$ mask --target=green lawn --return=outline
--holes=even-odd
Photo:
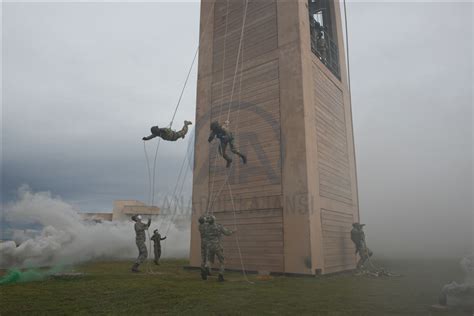
[[[120,315],[171,314],[194,315],[258,315],[279,314],[296,315],[300,314],[323,315],[467,315],[461,311],[438,312],[430,310],[430,305],[436,302],[441,286],[449,281],[462,279],[461,272],[456,261],[438,260],[405,260],[389,261],[385,266],[394,272],[403,273],[403,277],[373,279],[348,275],[338,275],[319,277],[287,277],[279,276],[267,281],[258,281],[255,275],[251,275],[250,279],[254,284],[247,283],[239,273],[226,273],[227,281],[219,284],[214,276],[206,282],[201,280],[198,272],[181,268],[188,263],[183,260],[164,260],[159,269],[152,267],[161,274],[152,275],[144,273],[133,274],[129,272],[131,262],[98,262],[86,264],[75,269],[87,274],[82,278],[66,280],[50,280],[10,285],[0,287],[0,315],[32,314],[37,315],[75,314],[90,315],[95,314]]]

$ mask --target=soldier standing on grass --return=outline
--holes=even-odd
[[[154,263],[157,265],[159,265],[159,260],[161,256],[161,241],[166,239],[167,238],[166,236],[162,238],[158,231],[158,229],[155,229],[154,232],[153,237],[152,235],[151,239],[154,243],[154,258],[155,256]]]
[[[224,256],[222,242],[222,237],[232,235],[235,231],[230,230],[215,222],[215,217],[211,215],[208,219],[208,229],[206,232],[206,239],[207,255],[206,270],[209,270],[211,261],[214,264],[214,257],[217,256],[219,263],[219,270],[218,281],[223,283],[224,279],[223,275],[224,271]],[[207,274],[206,277],[202,279],[207,279]]]
[[[145,243],[146,239],[145,232],[150,226],[151,220],[149,217],[147,224],[141,222],[141,215],[133,215],[132,219],[135,223],[134,227],[136,234],[136,243],[139,253],[138,257],[136,261],[132,267],[132,272],[139,272],[138,268],[140,264],[142,264],[146,260],[148,255],[147,250]]]
[[[207,261],[207,234],[209,226],[208,219],[208,217],[204,215],[203,215],[198,218],[199,225],[199,229],[201,240],[201,276],[203,280],[206,280],[208,275],[210,275],[210,273],[209,268],[206,267]]]

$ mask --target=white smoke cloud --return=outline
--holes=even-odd
[[[44,228],[32,238],[33,231],[28,231],[24,234],[16,233],[13,238],[20,242],[18,246],[14,240],[0,243],[0,267],[25,266],[32,267],[59,264],[71,264],[100,259],[117,259],[134,258],[138,253],[135,243],[135,234],[132,222],[113,222],[91,223],[83,220],[76,210],[72,206],[47,192],[32,192],[26,185],[18,189],[18,200],[5,208],[5,219],[14,226],[18,224],[24,225],[33,224],[39,224]],[[175,225],[171,222],[164,251],[165,257],[187,257],[189,246],[189,227],[177,229]],[[150,232],[159,227],[159,221],[153,219]],[[163,226],[168,227],[167,222]],[[149,244],[147,240],[147,248]]]

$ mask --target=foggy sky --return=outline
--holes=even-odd
[[[2,198],[8,202],[15,198],[15,193],[20,184],[27,184],[34,190],[51,192],[84,211],[110,211],[113,199],[137,199],[146,201],[147,177],[141,137],[149,134],[150,125],[168,125],[198,41],[199,4],[194,2],[124,3],[4,3],[3,10]],[[383,249],[384,254],[404,253],[457,254],[472,249],[473,233],[472,105],[473,101],[473,4],[464,2],[419,3],[393,2],[381,3],[356,1],[348,3],[348,12],[353,114],[357,161],[361,220],[366,223],[369,242],[376,250]],[[167,192],[174,182],[190,137],[182,141],[162,144],[160,149],[157,192]],[[180,128],[184,119],[194,120],[196,73],[195,69],[173,127]],[[156,142],[148,142],[148,151],[152,155]]]

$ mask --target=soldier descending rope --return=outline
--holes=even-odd
[[[156,137],[160,137],[164,140],[169,141],[175,141],[181,138],[185,139],[184,138],[188,131],[188,125],[190,125],[193,123],[190,121],[184,121],[184,125],[182,129],[179,131],[175,131],[170,128],[160,128],[157,126],[153,126],[151,129],[151,133],[153,133],[149,136],[141,138],[144,141],[150,140]]]
[[[220,141],[219,148],[219,152],[222,156],[227,162],[226,168],[229,168],[232,162],[232,158],[227,155],[226,151],[229,144],[231,152],[239,156],[242,160],[245,165],[247,161],[246,156],[242,154],[235,148],[234,139],[233,135],[228,129],[229,122],[227,120],[224,126],[220,125],[217,121],[213,121],[210,126],[211,132],[207,142],[212,142],[217,137]]]
[[[364,265],[369,258],[373,255],[373,252],[367,247],[365,239],[365,234],[363,230],[363,226],[365,226],[365,224],[353,223],[352,225],[353,227],[351,231],[351,239],[354,243],[356,247],[356,254],[358,253],[360,257],[360,259],[357,264],[357,269],[360,269],[364,267]]]

